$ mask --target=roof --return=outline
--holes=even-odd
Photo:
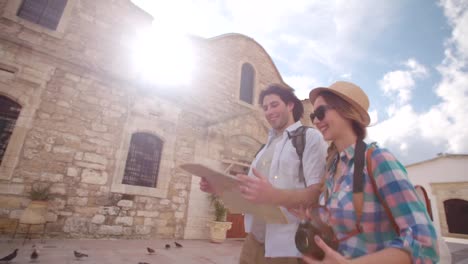
[[[405,165],[405,167],[409,167],[419,165],[425,163],[431,162],[436,160],[448,158],[468,158],[468,154],[456,154],[442,153],[438,153],[436,157],[426,160],[417,162],[407,165]]]

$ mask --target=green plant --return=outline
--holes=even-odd
[[[29,194],[31,200],[36,201],[45,201],[49,200],[50,196],[50,187],[52,186],[45,184],[33,184],[31,190]]]
[[[225,222],[226,220],[228,210],[224,205],[224,204],[221,199],[217,196],[213,194],[209,197],[211,198],[211,202],[214,207],[215,211],[215,221],[220,222]]]

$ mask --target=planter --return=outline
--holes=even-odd
[[[46,223],[46,217],[48,209],[48,202],[46,201],[31,201],[31,202],[21,215],[19,222],[22,224],[42,224]]]
[[[208,227],[210,228],[210,236],[211,242],[216,243],[221,243],[225,241],[227,231],[232,227],[232,223],[230,222],[222,222],[212,221],[208,223]]]

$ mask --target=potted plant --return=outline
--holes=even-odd
[[[25,210],[22,214],[20,218],[20,223],[25,224],[42,224],[46,222],[46,216],[48,209],[48,201],[50,198],[50,184],[35,183],[33,184],[29,193],[29,197],[31,201]]]
[[[221,199],[214,195],[210,195],[212,206],[213,204],[215,215],[215,220],[208,223],[208,227],[210,228],[210,238],[212,242],[217,243],[222,243],[226,238],[226,234],[228,230],[232,227],[232,223],[226,221],[228,211]]]

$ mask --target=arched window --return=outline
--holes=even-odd
[[[244,63],[242,66],[241,72],[240,93],[240,100],[253,105],[254,80],[255,82],[255,73],[254,69],[252,65],[248,63]]]
[[[0,96],[0,165],[2,161],[15,125],[16,121],[18,118],[21,110],[21,106],[17,103],[10,99],[4,96]]]
[[[451,233],[462,234],[468,235],[468,201],[460,199],[450,199],[443,202],[444,204],[445,213],[449,232]]]
[[[163,145],[163,141],[157,136],[147,133],[140,132],[132,135],[128,154],[126,162],[124,176],[122,182],[124,184],[148,187],[156,187],[158,176],[161,157]]]

